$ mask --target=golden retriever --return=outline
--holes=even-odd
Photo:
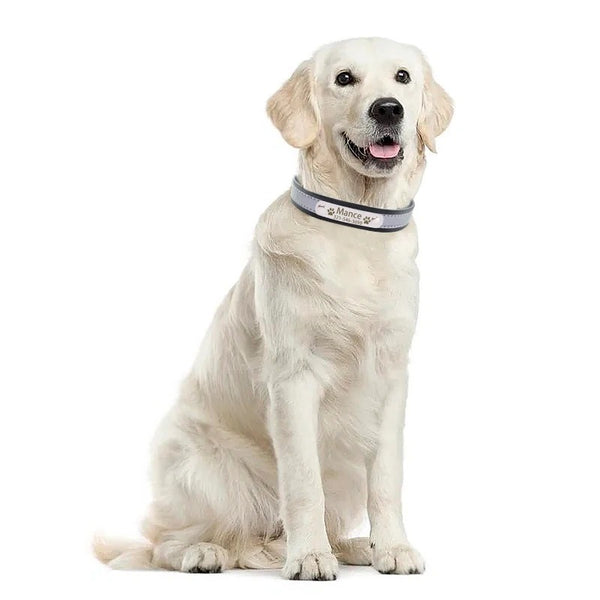
[[[143,526],[144,544],[96,538],[95,554],[113,568],[159,568],[193,572],[219,572],[228,568],[282,568],[287,579],[335,580],[339,563],[372,565],[382,573],[422,573],[425,562],[407,540],[401,510],[402,436],[407,388],[407,361],[418,309],[417,232],[412,218],[400,231],[374,231],[313,217],[291,201],[289,189],[270,205],[258,220],[251,259],[219,308],[177,402],[161,424],[155,438],[152,457],[153,502]],[[420,50],[381,38],[347,40],[323,47],[301,65],[268,102],[268,114],[287,142],[299,150],[298,182],[307,193],[352,203],[381,216],[409,206],[417,193],[425,165],[425,148],[435,151],[435,138],[447,128],[453,112],[451,99],[435,80]],[[349,532],[361,522],[366,508],[370,522],[370,538],[349,538]]]

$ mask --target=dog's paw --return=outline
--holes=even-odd
[[[378,548],[376,545],[373,550],[373,566],[380,572],[386,574],[419,574],[424,572],[425,568],[424,560],[418,552],[407,544],[401,544],[388,548]]]
[[[228,555],[225,549],[215,544],[207,543],[198,543],[192,545],[185,549],[182,559],[181,570],[190,573],[218,573],[226,569]]]
[[[283,576],[288,579],[297,580],[334,580],[337,578],[338,566],[338,562],[334,555],[330,552],[314,552],[305,555],[299,558],[288,558],[283,570]]]

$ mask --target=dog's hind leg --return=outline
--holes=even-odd
[[[233,568],[268,569],[281,568],[285,560],[285,541],[282,536],[269,540],[259,537],[250,537],[242,541],[231,538],[229,545],[226,541],[221,545],[212,541],[198,541],[202,539],[210,539],[201,527],[190,527],[179,531],[163,531],[155,541],[152,550],[151,568],[174,570],[191,573],[216,573]]]
[[[201,542],[190,544],[185,541],[180,541],[175,538],[155,545],[153,552],[153,563],[156,568],[160,568],[191,573],[218,573],[234,566],[230,560],[228,551],[223,547],[213,543]]]
[[[222,545],[214,543],[214,531],[208,523],[204,526],[198,525],[175,529],[158,528],[156,523],[148,517],[142,526],[147,537],[152,540],[152,567],[156,569],[163,569],[194,573],[218,573],[234,566],[230,552]]]
[[[268,541],[273,539],[278,531],[277,503],[275,494],[276,474],[274,459],[250,440],[218,426],[188,419],[184,416],[177,421],[180,431],[167,430],[167,435],[159,440],[154,457],[153,484],[155,498],[143,527],[143,533],[153,546],[152,563],[153,567],[186,572],[218,572],[237,566],[255,568],[267,568],[278,562]]]

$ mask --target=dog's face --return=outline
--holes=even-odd
[[[422,61],[416,50],[396,44],[357,40],[334,45],[319,52],[315,58],[315,88],[321,121],[321,126],[331,145],[346,163],[363,174],[373,176],[387,175],[402,161],[405,146],[416,134],[416,125],[421,106],[424,79]]]
[[[424,144],[435,151],[435,138],[448,126],[452,113],[451,100],[445,92],[432,78],[430,69],[419,50],[411,46],[376,38],[349,40],[333,44],[320,49],[311,60],[302,64],[288,81],[269,101],[268,110],[270,116],[288,143],[299,148],[307,148],[320,139],[335,156],[356,171],[368,177],[386,177],[392,175],[405,158],[405,152],[411,149],[422,150]]]

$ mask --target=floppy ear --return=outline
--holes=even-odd
[[[442,87],[433,79],[431,69],[428,63],[423,59],[425,77],[421,111],[417,123],[417,130],[420,137],[423,142],[432,152],[436,152],[435,138],[441,134],[448,126],[452,117],[454,110],[452,100]]]
[[[310,61],[304,61],[296,70],[290,78],[269,100],[267,104],[267,113],[274,124],[279,130],[286,141],[291,145],[297,148],[305,148],[311,145],[316,138],[319,130],[319,123],[318,112],[314,95],[314,84],[312,76]]]

